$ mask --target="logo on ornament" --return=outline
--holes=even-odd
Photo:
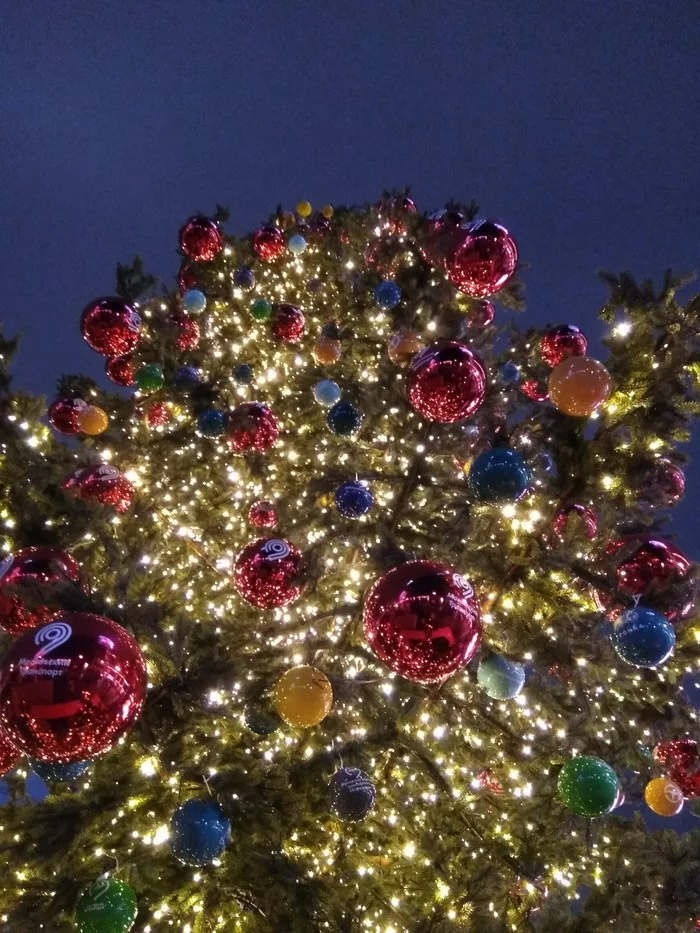
[[[128,315],[127,323],[127,327],[131,332],[138,333],[141,327],[142,321],[140,316],[137,312],[133,311]]]
[[[683,800],[683,795],[680,789],[676,786],[669,783],[664,786],[664,795],[669,802],[675,805],[679,804]]]
[[[291,553],[291,549],[286,541],[279,539],[271,539],[261,549],[262,553],[270,560],[279,560],[284,558]]]
[[[72,635],[72,630],[71,626],[63,622],[54,622],[48,624],[37,631],[34,640],[39,649],[34,656],[34,662],[39,661],[52,651],[66,643]]]
[[[471,585],[468,580],[459,574],[454,574],[454,580],[457,585],[468,599],[474,596],[474,591]]]
[[[106,877],[100,877],[88,888],[88,893],[93,902],[87,905],[86,911],[100,911],[105,909],[105,904],[97,903],[109,890],[109,879]]]
[[[0,580],[4,577],[12,565],[14,559],[13,555],[9,554],[0,564]]]
[[[103,464],[95,469],[93,476],[104,479],[117,479],[120,475],[118,470],[112,466],[107,464]]]

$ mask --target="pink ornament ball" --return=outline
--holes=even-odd
[[[88,345],[97,352],[110,358],[126,354],[134,350],[139,342],[142,323],[140,315],[128,304],[117,296],[96,299],[85,307],[81,319],[81,332]]]
[[[300,596],[303,585],[304,560],[300,552],[293,544],[283,539],[275,538],[261,538],[245,546],[236,560],[234,570],[234,582],[238,593],[247,602],[260,609],[268,609],[281,608],[291,604]]]
[[[408,371],[407,382],[408,399],[412,407],[428,420],[443,423],[451,423],[463,420],[473,414],[483,403],[486,391],[486,372],[478,356],[463,343],[445,340],[434,343],[423,350],[414,357]]]
[[[506,228],[492,221],[480,221],[470,226],[463,234],[456,238],[453,249],[446,262],[446,273],[453,285],[465,294],[472,297],[486,297],[494,294],[504,287],[515,272],[518,256],[517,247],[514,240]]]

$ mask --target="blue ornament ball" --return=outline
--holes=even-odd
[[[253,379],[253,369],[251,365],[243,363],[234,368],[233,374],[235,381],[242,385],[248,385],[252,383]]]
[[[521,455],[513,449],[504,447],[490,449],[480,454],[473,462],[469,472],[469,484],[477,500],[481,502],[493,503],[512,502],[521,499],[529,489],[531,482],[531,471]]]
[[[679,691],[683,699],[691,708],[696,710],[700,709],[700,669],[688,671],[681,677],[679,684]]]
[[[363,419],[362,413],[351,403],[347,401],[340,401],[333,406],[328,413],[327,418],[327,423],[332,432],[339,436],[351,436],[359,430]]]
[[[340,400],[341,394],[341,390],[338,384],[332,380],[328,379],[324,379],[317,382],[313,389],[314,398],[316,402],[326,407],[334,406]]]
[[[307,240],[300,234],[295,234],[288,239],[287,247],[294,256],[300,256],[307,248]]]
[[[200,314],[206,309],[206,296],[200,289],[188,289],[184,294],[182,299],[183,305],[183,309],[190,314]]]
[[[508,361],[499,369],[499,379],[505,384],[512,384],[518,381],[520,377],[520,369],[514,362]]]
[[[335,490],[335,503],[337,511],[344,517],[353,519],[362,517],[369,512],[373,504],[373,495],[369,487],[358,481],[347,481]]]
[[[212,799],[191,799],[180,805],[171,818],[170,846],[173,853],[180,862],[192,866],[204,866],[222,855],[231,838],[231,824],[220,805]]]
[[[197,368],[190,366],[181,366],[175,373],[173,379],[173,385],[179,391],[186,393],[191,392],[201,384],[202,380],[201,374]]]
[[[479,685],[490,698],[497,700],[506,700],[515,698],[521,691],[525,683],[526,676],[524,666],[518,662],[510,660],[500,655],[493,655],[480,661],[477,671],[477,680]]]
[[[214,409],[207,409],[198,416],[198,429],[201,434],[208,437],[214,437],[222,435],[226,429],[227,421],[226,414],[222,411]]]
[[[92,764],[91,760],[78,761],[72,762],[47,762],[30,759],[29,763],[35,774],[45,782],[69,782],[77,779],[85,773]]]
[[[376,797],[375,788],[368,775],[359,768],[351,767],[344,767],[335,772],[329,783],[330,806],[339,819],[349,822],[357,822],[362,820],[370,813],[374,806]]]
[[[234,285],[243,290],[249,290],[253,288],[255,284],[255,276],[252,270],[246,266],[242,266],[237,268],[234,274]]]
[[[649,608],[639,605],[623,613],[614,625],[611,640],[615,651],[622,660],[636,667],[649,668],[657,667],[666,661],[672,653],[675,643],[675,632],[672,625],[665,616]]]
[[[392,280],[384,280],[377,285],[374,290],[374,299],[378,306],[386,310],[392,309],[398,305],[402,297],[402,292],[397,283]]]
[[[247,728],[255,734],[262,737],[269,736],[278,730],[282,724],[282,720],[275,710],[267,704],[258,702],[247,704],[244,710],[243,719]]]

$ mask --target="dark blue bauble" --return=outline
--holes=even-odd
[[[239,384],[248,385],[252,383],[253,379],[253,369],[251,365],[243,363],[235,367],[233,373],[234,378]]]
[[[207,409],[198,416],[198,430],[203,436],[214,437],[222,435],[226,428],[227,422],[227,418],[224,412],[214,409]]]
[[[345,401],[338,401],[329,411],[327,417],[327,424],[333,433],[340,436],[350,436],[356,433],[359,429],[363,419],[363,415],[352,403]]]
[[[512,699],[518,695],[524,686],[526,677],[523,665],[518,662],[512,661],[500,655],[493,655],[480,661],[477,671],[477,680],[479,685],[490,698],[498,700]]]
[[[514,362],[508,361],[499,369],[499,379],[505,384],[512,384],[518,381],[520,377],[520,369]]]
[[[234,272],[234,282],[235,286],[244,290],[250,290],[255,284],[255,276],[252,270],[245,266],[241,266]]]
[[[691,708],[696,710],[700,709],[700,668],[686,672],[681,678],[679,684],[679,691],[683,699]]]
[[[92,764],[91,760],[68,762],[48,762],[29,759],[29,763],[35,774],[45,782],[69,782],[75,780],[84,774]]]
[[[201,384],[202,380],[201,374],[197,368],[190,366],[181,366],[175,373],[173,379],[173,385],[179,391],[186,393],[191,392]]]
[[[478,501],[490,503],[513,502],[523,497],[530,487],[531,481],[530,469],[520,454],[511,448],[500,447],[484,451],[473,461],[469,474],[470,487]]]
[[[636,667],[654,668],[666,661],[672,653],[675,643],[675,632],[672,625],[665,616],[651,609],[639,605],[623,613],[614,625],[611,640],[613,647],[622,660]]]
[[[359,768],[351,767],[345,767],[338,770],[332,777],[329,784],[330,807],[341,820],[355,822],[363,820],[371,811],[375,805],[376,793],[375,788],[367,774]]]
[[[172,816],[170,842],[172,852],[179,861],[190,866],[204,866],[222,855],[231,838],[231,823],[220,806],[212,799],[191,799],[182,804]]]
[[[243,716],[246,727],[251,731],[257,735],[263,737],[271,735],[279,729],[282,721],[276,711],[267,705],[262,703],[250,703],[245,707]]]
[[[371,490],[365,485],[358,481],[347,481],[335,490],[335,503],[337,511],[344,517],[353,519],[361,517],[369,512],[373,504],[373,496]]]
[[[374,298],[376,303],[382,308],[388,310],[392,309],[398,305],[401,300],[402,294],[401,288],[392,280],[386,280],[379,283],[374,290]]]

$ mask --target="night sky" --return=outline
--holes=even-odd
[[[527,269],[527,323],[577,322],[594,342],[603,329],[594,316],[605,294],[595,275],[600,267],[659,279],[667,266],[684,272],[699,267],[700,163],[697,66],[700,43],[696,3],[682,0],[613,3],[483,2],[259,2],[71,2],[28,2],[5,4],[2,16],[0,198],[2,209],[2,319],[7,333],[25,333],[16,373],[17,385],[50,394],[60,372],[82,370],[102,380],[102,361],[80,339],[78,315],[89,298],[113,292],[115,264],[142,252],[149,271],[171,280],[177,268],[177,231],[186,215],[223,203],[232,210],[229,232],[247,233],[280,202],[289,209],[303,196],[316,205],[373,201],[384,188],[411,184],[420,209],[438,208],[450,197],[479,200],[483,215],[500,219],[516,234]],[[700,523],[686,512],[678,531],[691,552]],[[700,464],[688,476],[699,483]]]

